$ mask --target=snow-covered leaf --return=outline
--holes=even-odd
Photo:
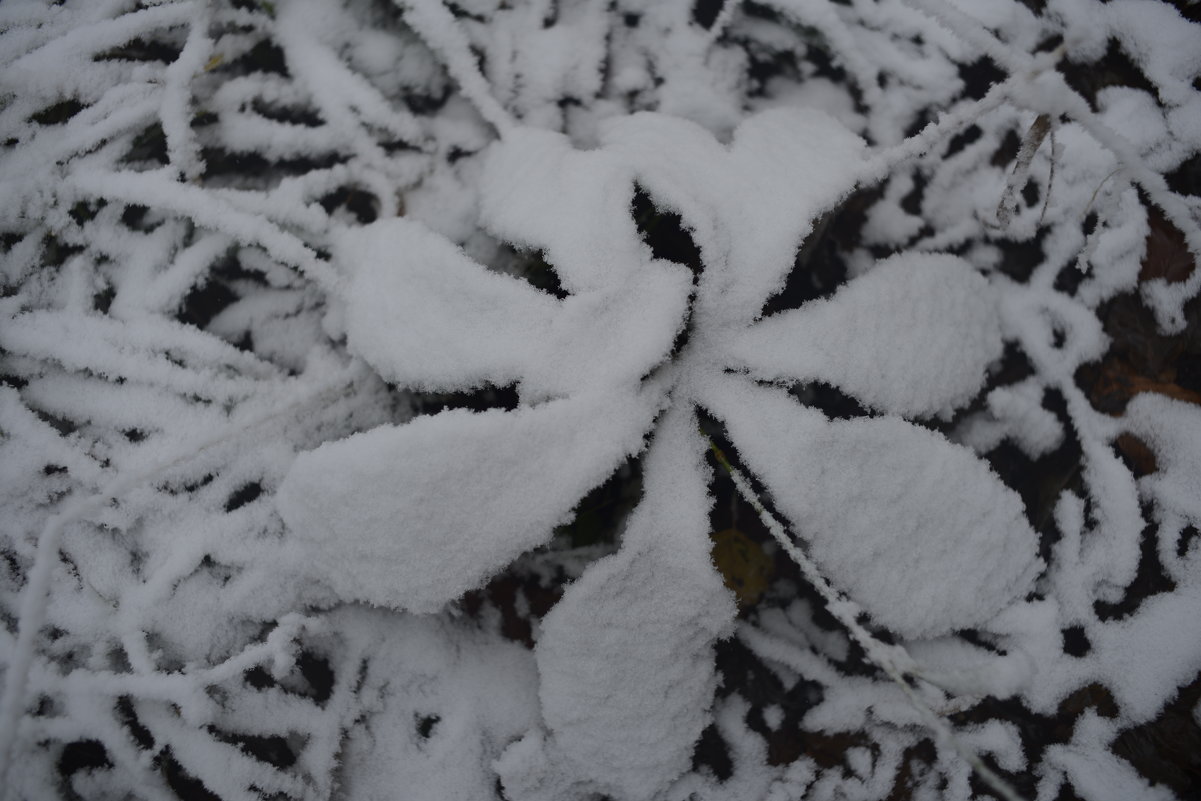
[[[1027,592],[1040,568],[1036,536],[1027,523],[1021,499],[967,449],[950,443],[938,435],[894,417],[831,422],[817,411],[800,406],[781,390],[758,387],[740,379],[726,378],[706,385],[701,401],[726,422],[731,439],[745,464],[763,481],[779,509],[791,520],[822,570],[880,623],[907,637],[929,637],[979,625]]]
[[[295,540],[293,546],[300,570],[328,584],[340,597],[422,612],[434,611],[473,587],[525,550],[547,541],[554,526],[564,521],[580,497],[606,478],[623,458],[639,452],[660,398],[651,393],[582,395],[510,412],[495,410],[482,413],[451,411],[418,419],[401,427],[382,427],[327,444],[298,458],[278,492],[277,505]]]
[[[552,750],[571,767],[570,772],[590,780],[596,788],[622,799],[650,799],[689,766],[694,743],[706,724],[715,682],[712,648],[715,639],[727,633],[735,614],[734,601],[710,561],[708,531],[709,471],[703,460],[705,448],[690,410],[675,409],[667,415],[646,458],[647,481],[644,498],[630,519],[620,551],[592,565],[545,618],[536,653],[541,683],[542,714],[552,735]]]
[[[564,290],[578,292],[616,286],[651,258],[649,251],[641,241],[629,210],[633,194],[633,174],[628,165],[604,150],[577,151],[565,136],[547,131],[522,128],[514,131],[489,151],[480,186],[480,217],[487,227],[499,236],[520,246],[542,249],[548,262],[553,264]]]
[[[422,225],[399,218],[342,233],[335,258],[354,271],[346,294],[348,346],[384,376],[403,385],[445,390],[470,388],[486,383],[505,385],[520,379],[550,333],[552,317],[558,305],[555,298],[516,278],[489,271],[466,256],[459,248]]]
[[[982,386],[987,365],[1001,355],[1002,345],[997,302],[987,281],[961,259],[944,254],[914,254],[898,255],[880,262],[873,270],[849,283],[828,299],[810,302],[800,309],[779,313],[730,336],[727,348],[731,366],[746,366],[754,377],[767,380],[825,381],[876,408],[903,415],[928,414],[969,400]]]
[[[554,321],[537,359],[528,365],[522,384],[523,394],[532,398],[633,385],[668,358],[674,339],[683,327],[691,296],[692,276],[683,266],[657,260],[645,265],[618,288],[585,292],[566,299]]]
[[[627,265],[638,269],[622,275],[620,284],[587,290],[561,301],[519,279],[493,272],[469,259],[459,248],[419,223],[396,219],[342,233],[336,257],[354,272],[347,295],[348,345],[385,377],[409,387],[444,390],[519,383],[526,401],[633,383],[665,359],[683,323],[692,288],[692,275],[680,265],[649,259]]]

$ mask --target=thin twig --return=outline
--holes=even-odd
[[[1017,185],[1025,179],[1029,173],[1034,157],[1052,128],[1050,115],[1044,113],[1037,116],[1023,139],[1022,144],[996,210],[997,222],[1001,228],[1006,228],[1011,221],[1014,210],[1014,197],[1017,191]]]

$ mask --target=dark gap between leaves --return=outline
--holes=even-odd
[[[557,273],[547,260],[544,251],[538,250],[520,254],[519,273],[522,278],[536,288],[553,296],[560,301],[569,298],[569,293],[563,288],[559,277]]]
[[[1181,532],[1177,544],[1176,551],[1178,558],[1184,558],[1192,546],[1193,543],[1201,539],[1201,533],[1195,525],[1187,525]]]
[[[1081,658],[1088,655],[1092,649],[1091,643],[1083,626],[1074,625],[1063,629],[1061,633],[1064,653],[1072,657]]]
[[[987,55],[967,64],[962,64],[958,66],[959,79],[963,82],[965,96],[975,100],[982,98],[992,86],[1005,80],[1008,76],[1006,72],[1000,68]]]
[[[156,757],[154,761],[171,790],[183,801],[223,801],[215,794],[200,780],[188,772],[175,758],[170,746],[165,746]]]
[[[710,723],[703,731],[695,744],[692,759],[692,770],[699,772],[707,772],[714,776],[719,782],[726,782],[733,774],[733,762],[729,753],[729,748],[727,744],[714,723]]]
[[[464,410],[479,412],[497,409],[511,411],[517,408],[519,399],[516,383],[502,386],[486,385],[476,389],[444,393],[424,392],[412,392],[412,402],[415,413],[420,415],[433,414],[450,410]]]
[[[977,125],[973,124],[952,136],[949,141],[943,155],[943,159],[947,159],[956,154],[964,150],[968,146],[979,140],[983,134],[982,129]]]
[[[418,736],[424,740],[429,739],[432,735],[437,725],[441,720],[440,716],[433,714],[429,715],[415,715],[415,730]]]
[[[64,124],[84,109],[85,105],[74,98],[69,98],[46,107],[30,116],[29,121],[40,125],[51,126]]]
[[[301,651],[296,661],[296,672],[281,682],[275,679],[267,669],[260,665],[243,672],[243,680],[246,685],[258,690],[278,688],[289,694],[307,698],[322,707],[332,695],[336,677],[328,658],[307,648]]]
[[[621,533],[631,511],[642,499],[642,465],[644,452],[629,458],[602,483],[588,492],[576,505],[570,521],[556,527],[549,547],[554,550],[596,549],[592,556],[598,559],[618,547]],[[469,617],[477,620],[486,605],[497,611],[500,619],[500,634],[531,649],[534,645],[532,621],[541,619],[561,598],[566,585],[574,578],[559,570],[550,580],[536,571],[523,570],[520,559],[496,575],[483,587],[466,592],[456,604]]]
[[[110,61],[159,62],[166,64],[174,63],[180,57],[181,49],[178,45],[155,40],[145,40],[139,37],[135,37],[124,44],[92,56],[94,62]]]
[[[378,217],[379,204],[373,194],[360,188],[352,186],[342,186],[319,199],[320,204],[327,214],[333,214],[336,209],[343,209],[355,218],[358,223],[365,225],[375,221]]]
[[[1098,91],[1111,86],[1123,86],[1141,90],[1156,98],[1158,94],[1155,88],[1126,54],[1117,38],[1110,37],[1105,54],[1098,60],[1090,62],[1078,62],[1066,59],[1060,62],[1058,69],[1070,87],[1086,98],[1095,110]]]
[[[763,309],[763,317],[803,306],[806,302],[831,295],[847,282],[848,270],[842,253],[861,239],[862,228],[866,221],[866,211],[883,196],[880,186],[853,193],[840,207],[815,220],[811,233],[798,246],[792,267],[781,290],[769,298]]]
[[[679,214],[658,208],[644,188],[636,184],[631,204],[631,213],[643,242],[650,248],[654,257],[684,265],[695,275],[699,275],[703,268],[701,252]]]
[[[236,746],[244,753],[254,759],[282,770],[292,767],[296,762],[298,757],[286,737],[278,735],[263,736],[224,731],[210,725],[206,730],[220,741]]]
[[[232,512],[254,501],[262,494],[263,490],[262,484],[256,480],[242,485],[231,494],[226,502],[224,509],[227,513]]]
[[[692,9],[692,20],[701,27],[710,30],[723,8],[726,0],[695,0]]]

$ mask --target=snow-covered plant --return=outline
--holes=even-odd
[[[645,112],[603,129],[600,148],[579,153],[562,134],[514,129],[490,152],[480,185],[482,223],[508,241],[543,250],[567,295],[562,301],[514,277],[492,273],[419,224],[393,219],[349,232],[337,243],[334,260],[354,269],[347,291],[348,348],[391,382],[441,391],[517,383],[520,404],[513,411],[448,411],[330,443],[299,458],[278,493],[280,510],[306,565],[341,598],[418,612],[436,611],[532,547],[543,545],[584,494],[643,448],[643,437],[659,417],[646,465],[644,498],[629,518],[619,552],[590,566],[545,619],[536,653],[549,745],[520,744],[500,763],[510,797],[565,798],[574,782],[621,799],[654,797],[687,768],[713,696],[712,641],[730,633],[735,607],[710,560],[708,470],[694,406],[724,421],[737,450],[800,531],[823,569],[880,623],[908,637],[935,636],[983,624],[1028,590],[1038,568],[1037,543],[1016,497],[967,451],[893,417],[834,422],[762,382],[826,381],[886,413],[931,414],[974,395],[1001,347],[998,313],[987,283],[954,256],[916,255],[887,260],[828,299],[758,320],[765,301],[779,289],[813,220],[847,194],[862,163],[861,142],[825,113],[783,110],[761,113],[740,125],[728,150],[696,124]],[[629,213],[637,179],[660,205],[693,221],[704,268],[696,278],[681,264],[654,259]]]
[[[0,715],[0,793],[6,798],[766,798],[1170,797],[1191,791],[1168,757],[1138,747],[1168,728],[1196,737],[1201,595],[1198,296],[1201,30],[1155,0],[782,0],[709,2],[432,0],[7,0],[0,7],[0,378],[0,602],[4,692]],[[619,487],[597,545],[565,535],[604,487]],[[751,573],[720,553],[724,524],[764,577],[756,594],[730,592]]]

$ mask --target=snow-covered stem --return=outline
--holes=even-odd
[[[459,85],[462,92],[485,120],[503,136],[516,125],[511,116],[492,95],[487,82],[478,67],[467,38],[452,14],[440,0],[394,0],[402,8],[405,21],[440,58],[449,73]]]
[[[1171,191],[1163,175],[1147,166],[1130,141],[1103,122],[1089,106],[1086,100],[1067,85],[1061,75],[1048,75],[1037,85],[1015,86],[1011,91],[1014,102],[1041,113],[1064,114],[1080,125],[1115,156],[1133,181],[1146,193],[1150,201],[1160,208],[1169,221],[1183,234],[1190,251],[1196,258],[1201,258],[1201,231],[1188,206],[1179,196]]]
[[[969,15],[939,0],[903,0],[906,4],[926,15],[948,30],[1011,74],[1016,74],[1029,70],[1034,59],[1030,56],[1000,41]]]
[[[921,131],[898,144],[881,149],[865,161],[859,169],[859,184],[864,185],[876,183],[890,174],[901,164],[919,158],[962,128],[966,127],[988,112],[1000,107],[1008,100],[1008,81],[994,85],[980,100],[966,103],[942,114],[935,120],[927,124]]]
[[[196,15],[192,22],[187,39],[179,56],[166,70],[160,117],[167,144],[169,161],[186,180],[194,180],[203,173],[204,165],[200,155],[200,148],[191,126],[191,98],[189,86],[194,75],[201,70],[212,54],[213,42],[208,32],[211,15],[210,2],[199,4]]]
[[[1062,75],[1048,70],[1062,55],[1063,45],[1048,53],[1032,57],[1006,45],[976,20],[939,0],[904,0],[910,5],[926,14],[966,42],[986,54],[1011,74],[1011,79],[993,88],[1005,87],[1009,100],[1053,120],[1063,114],[1079,124],[1112,153],[1127,170],[1132,180],[1146,192],[1149,198],[1182,233],[1190,250],[1195,257],[1201,258],[1201,230],[1184,201],[1170,190],[1162,174],[1148,167],[1129,140],[1105,124],[1090,107],[1087,101],[1066,83]]]
[[[338,273],[300,238],[261,215],[249,213],[235,207],[216,193],[174,180],[168,170],[146,171],[105,171],[96,170],[73,175],[67,183],[85,195],[172,211],[189,218],[199,226],[224,233],[240,243],[259,246],[273,258],[284,264],[292,265],[332,295],[338,294],[341,281]]]
[[[892,173],[899,165],[922,156],[960,130],[975,122],[987,113],[1009,102],[1014,102],[1016,88],[1052,68],[1062,55],[1062,48],[1041,54],[1025,63],[1026,68],[1022,73],[1012,75],[1004,81],[995,84],[978,100],[966,103],[942,114],[916,134],[895,145],[879,150],[860,167],[860,185],[877,182]]]
[[[722,450],[710,440],[710,448],[718,462],[731,478],[740,495],[752,506],[773,537],[801,569],[806,579],[822,595],[831,613],[845,626],[852,637],[864,650],[872,661],[892,677],[903,682],[902,676],[913,672],[914,662],[902,647],[886,645],[857,623],[863,609],[833,587],[810,558],[797,546],[783,526],[765,506],[744,474],[730,462]]]
[[[709,439],[710,448],[717,461],[730,477],[741,497],[750,504],[775,540],[800,568],[807,582],[814,587],[826,602],[828,611],[844,626],[851,637],[864,651],[869,660],[883,671],[900,689],[926,725],[952,746],[989,787],[1007,801],[1024,801],[1019,794],[1001,777],[987,766],[974,751],[959,739],[948,722],[934,711],[928,703],[917,694],[907,677],[922,678],[921,670],[902,646],[885,644],[859,624],[860,607],[832,586],[815,564],[794,541],[784,527],[766,507],[742,471],[732,464],[721,449]]]
[[[217,433],[182,447],[177,453],[139,471],[120,476],[99,492],[75,502],[48,520],[39,536],[35,558],[22,596],[17,623],[18,634],[12,656],[6,670],[3,698],[0,702],[0,786],[5,786],[26,694],[30,668],[35,654],[37,638],[45,619],[49,590],[63,532],[71,524],[85,519],[124,494],[209,450],[259,427],[286,417],[354,381],[363,374],[364,365],[356,360],[333,377],[321,381],[281,408],[269,409],[237,422]]]
[[[878,79],[879,71],[861,52],[848,29],[829,0],[767,0],[766,5],[799,24],[814,28],[833,45],[834,56],[854,78],[866,102],[873,106],[879,103],[882,93]]]

